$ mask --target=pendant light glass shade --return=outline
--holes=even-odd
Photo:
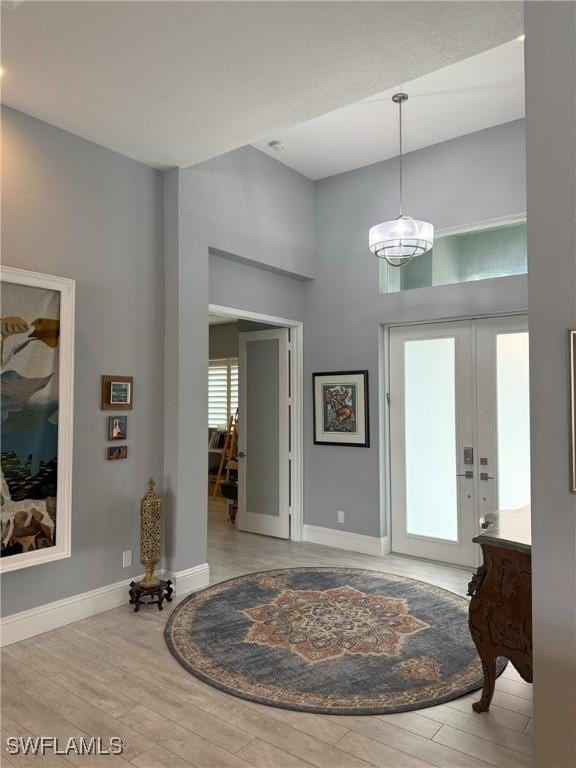
[[[413,219],[407,216],[401,215],[397,219],[379,224],[369,228],[369,249],[377,257],[386,259],[391,266],[403,266],[414,258],[430,250],[433,244],[434,228],[430,223]]]
[[[402,122],[402,104],[409,100],[406,93],[396,93],[391,100],[399,106],[399,164],[400,168],[399,189],[400,215],[394,220],[384,222],[369,228],[369,247],[371,252],[379,258],[384,258],[390,266],[399,267],[406,265],[414,258],[427,252],[433,247],[434,229],[432,223],[416,220],[402,213],[403,195],[403,165]]]

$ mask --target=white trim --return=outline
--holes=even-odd
[[[306,524],[303,527],[303,540],[307,542],[340,549],[381,557],[389,553],[388,537],[384,537],[380,538]]]
[[[208,311],[209,314],[216,314],[237,319],[242,319],[266,324],[281,325],[288,327],[297,327],[302,325],[302,321],[275,316],[260,313],[233,307],[211,304],[209,304]]]
[[[292,448],[291,456],[292,466],[292,497],[290,527],[290,539],[298,542],[303,540],[304,512],[303,453],[303,443],[304,425],[303,408],[304,396],[303,387],[304,383],[303,346],[303,324],[293,327],[291,334],[292,358]]]
[[[457,234],[462,234],[516,224],[525,223],[527,219],[526,212],[521,212],[516,214],[488,219],[470,223],[471,224],[443,228],[435,230],[435,236],[439,238]]]
[[[58,489],[57,508],[56,540],[54,546],[40,550],[13,555],[0,561],[0,573],[3,573],[71,557],[71,516],[72,494],[73,436],[74,355],[75,291],[75,281],[71,279],[3,266],[0,272],[1,281],[59,291],[60,293],[60,329],[58,374],[59,378],[58,407],[58,459],[57,482]]]
[[[210,580],[208,563],[204,563],[194,567],[176,572],[164,571],[163,578],[172,580],[175,592],[178,596],[182,596],[209,586]]]
[[[0,626],[0,647],[6,646],[124,605],[128,606],[128,589],[131,581],[137,580],[140,575],[105,586],[1,618]],[[172,574],[166,573],[164,577],[172,579],[179,596],[209,586],[209,565],[205,563],[198,566]]]
[[[235,319],[242,319],[265,324],[285,326],[291,328],[292,360],[292,419],[293,423],[292,446],[292,498],[290,532],[290,538],[294,541],[304,541],[303,533],[304,521],[304,483],[303,479],[304,451],[304,410],[303,321],[269,315],[223,305],[209,304],[208,314],[216,314]]]

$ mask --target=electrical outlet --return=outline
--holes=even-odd
[[[128,568],[132,566],[132,550],[127,550],[123,552],[123,568]]]
[[[337,510],[337,522],[340,524],[344,524],[345,520],[345,512],[341,510]]]

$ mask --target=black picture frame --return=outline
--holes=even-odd
[[[363,370],[318,372],[312,373],[313,383],[313,439],[314,445],[322,445],[366,448],[370,447],[369,408],[369,371]],[[324,399],[319,397],[320,391],[319,387],[330,385],[344,387],[353,383],[356,387],[359,399],[356,405],[358,430],[354,433],[343,431],[329,432],[319,428],[319,417],[324,415]],[[353,435],[352,439],[346,439],[347,435]],[[338,440],[336,436],[341,436]]]

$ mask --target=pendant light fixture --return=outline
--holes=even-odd
[[[429,251],[433,247],[434,227],[430,223],[413,219],[403,214],[403,156],[402,133],[402,106],[408,99],[408,95],[404,93],[396,93],[391,100],[399,106],[399,161],[400,167],[399,186],[400,214],[397,219],[381,223],[370,228],[369,233],[369,247],[371,252],[379,258],[384,258],[391,266],[400,267],[409,263],[412,259]]]

